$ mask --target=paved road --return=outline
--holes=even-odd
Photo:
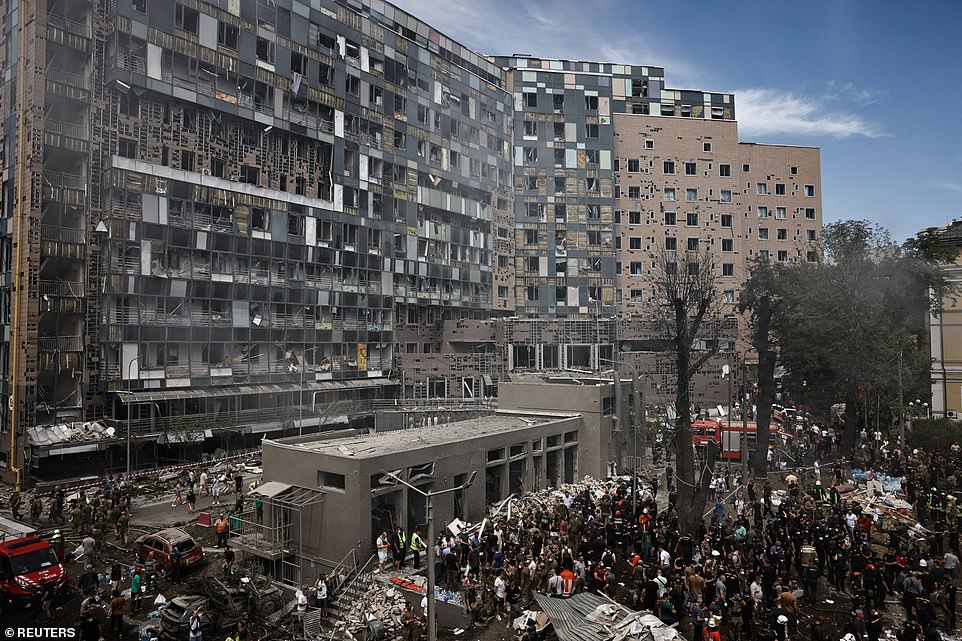
[[[222,506],[212,505],[213,497],[209,496],[198,495],[194,513],[190,514],[186,505],[182,504],[172,508],[170,498],[158,502],[135,507],[131,520],[131,526],[145,529],[177,526],[196,521],[201,512],[209,512],[213,521],[221,513],[228,515],[234,510],[234,494],[221,495]],[[251,502],[249,499],[244,502],[247,509],[251,508]]]
[[[173,496],[173,485],[170,492],[164,500],[139,505],[135,503],[131,520],[131,526],[143,529],[170,527],[196,521],[200,512],[209,512],[213,521],[222,513],[227,516],[233,512],[235,497],[233,492],[220,495],[221,505],[211,505],[213,497],[198,493],[196,506],[193,514],[188,513],[186,503],[171,507]],[[243,484],[245,494],[247,494],[249,485],[255,479],[260,480],[260,475],[253,475],[245,474]],[[245,509],[251,509],[253,504],[250,498],[245,499]],[[183,496],[187,495],[184,489]]]

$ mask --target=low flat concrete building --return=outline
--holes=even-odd
[[[481,418],[426,427],[367,434],[346,431],[337,435],[300,437],[264,441],[262,450],[264,478],[283,485],[323,492],[323,499],[290,516],[266,515],[273,521],[290,523],[295,516],[302,524],[292,523],[290,550],[297,550],[303,566],[313,558],[339,559],[357,546],[363,556],[374,551],[374,543],[379,533],[399,525],[408,531],[427,522],[424,496],[384,476],[383,471],[390,471],[425,492],[458,486],[467,480],[473,470],[479,472],[475,483],[465,490],[442,495],[434,502],[433,511],[438,532],[455,518],[476,522],[482,518],[487,505],[501,500],[511,494],[573,482],[582,477],[579,446],[585,430],[582,413],[501,411]],[[311,569],[301,568],[308,576]]]
[[[617,474],[630,467],[626,436],[631,428],[618,429],[616,416],[624,415],[633,420],[628,414],[631,396],[631,381],[622,379],[622,412],[617,411],[615,387],[612,379],[576,375],[542,376],[531,374],[499,385],[498,407],[503,410],[536,412],[547,411],[576,412],[582,415],[584,427],[579,439],[579,469],[582,475],[589,475],[595,478],[604,478]]]

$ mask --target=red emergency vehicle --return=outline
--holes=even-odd
[[[6,603],[21,603],[27,600],[48,586],[52,586],[57,593],[61,592],[67,585],[68,579],[66,570],[63,564],[63,537],[57,533],[50,537],[42,536],[31,528],[7,519],[0,519],[0,570],[0,594]]]
[[[699,420],[692,423],[692,442],[697,447],[705,447],[710,441],[715,443],[719,448],[721,458],[737,460],[741,460],[741,440],[744,433],[747,437],[749,451],[754,448],[758,426],[753,421],[747,422],[747,427],[739,420],[731,421]],[[791,438],[794,436],[780,430],[777,424],[773,423],[769,426],[770,440],[774,442],[775,437]]]

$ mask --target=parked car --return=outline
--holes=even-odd
[[[152,551],[159,567],[166,570],[169,566],[171,552],[176,549],[180,556],[181,567],[186,569],[197,565],[203,562],[204,556],[202,547],[184,530],[177,528],[167,528],[151,534],[143,535],[134,541],[133,548],[138,559],[142,562],[146,561]]]

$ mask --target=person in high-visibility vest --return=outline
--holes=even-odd
[[[395,570],[400,570],[404,563],[404,559],[407,545],[407,537],[402,527],[398,526],[393,541],[393,550]]]
[[[575,588],[575,575],[571,570],[566,568],[567,569],[562,570],[560,574],[561,583],[559,596],[562,598],[569,598],[574,594]]]
[[[229,525],[228,521],[222,513],[215,523],[215,528],[217,536],[217,547],[227,547],[227,543],[229,530]]]
[[[423,541],[418,531],[414,530],[410,536],[410,544],[413,556],[413,568],[418,571],[420,564],[420,552],[426,549]]]

